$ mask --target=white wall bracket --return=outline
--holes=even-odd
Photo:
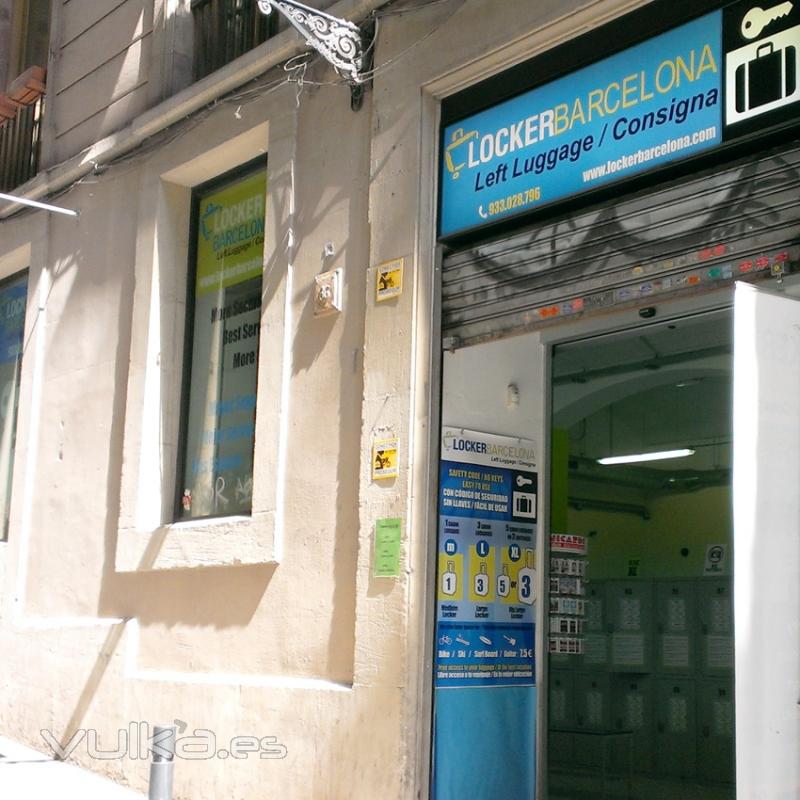
[[[259,11],[264,14],[272,13],[273,8],[280,12],[304,38],[307,44],[319,52],[351,85],[356,86],[365,82],[365,52],[364,37],[360,28],[352,22],[309,7],[295,0],[258,0]]]

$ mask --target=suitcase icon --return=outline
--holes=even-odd
[[[797,59],[800,48],[800,26],[794,26],[726,54],[726,79],[728,90],[726,104],[726,123],[730,124],[759,115],[800,100],[800,64]]]
[[[786,94],[791,94],[794,88],[787,85],[794,77],[794,70],[784,70],[784,50],[774,50],[772,42],[768,42],[758,47],[755,59],[739,66],[736,72],[736,110],[742,113],[782,99]],[[794,48],[788,48],[786,55],[794,55]]]

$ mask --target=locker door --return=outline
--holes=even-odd
[[[656,720],[655,751],[656,769],[661,775],[686,779],[694,778],[696,769],[696,708],[695,681],[683,678],[657,678],[656,683]]]
[[[629,730],[633,732],[631,739],[633,771],[647,773],[653,769],[654,745],[654,715],[651,677],[646,675],[616,675],[613,679],[612,691],[613,699],[612,711],[614,728],[618,730]],[[628,768],[627,753],[625,747],[617,747],[614,752],[614,768],[622,774]]]
[[[730,782],[734,776],[734,696],[733,681],[724,680],[704,680],[698,682],[698,737],[697,741],[698,763],[698,779],[719,782]]]
[[[695,591],[694,581],[656,581],[655,586],[656,618],[657,622],[656,670],[660,673],[690,675],[696,670],[695,639],[696,626]]]
[[[609,730],[611,721],[611,704],[610,675],[602,673],[579,673],[574,675],[575,697],[575,715],[576,727],[587,732]],[[592,736],[580,735],[575,737],[575,764],[599,769],[603,762],[604,741],[602,736]]]
[[[584,642],[584,653],[582,657],[582,664],[586,669],[597,670],[605,670],[608,664],[609,636],[606,630],[606,614],[605,581],[592,581],[587,585]]]
[[[715,676],[728,677],[732,675],[734,666],[734,637],[732,584],[729,578],[703,578],[698,585],[700,634],[700,656],[702,672],[707,676]]]
[[[792,297],[771,293],[741,284],[736,287],[734,317],[734,565],[736,649],[736,770],[737,796],[745,800],[795,800],[800,794],[800,609],[800,369],[800,303]]]
[[[601,673],[575,673],[575,722],[577,727],[592,730],[608,729],[610,725],[610,705],[611,697],[609,675]]]
[[[551,762],[559,764],[570,764],[573,760],[573,734],[567,730],[557,730],[575,728],[574,687],[574,675],[571,671],[551,670],[549,677],[549,729],[548,751]]]
[[[606,586],[606,596],[611,634],[611,669],[615,672],[629,672],[642,673],[651,671],[652,663],[652,583],[646,580],[634,579],[630,580],[609,581]]]

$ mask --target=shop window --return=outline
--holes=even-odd
[[[178,479],[177,519],[182,520],[251,514],[252,507],[253,466],[263,262],[266,180],[264,159],[237,172],[196,189],[193,195],[189,290],[187,297],[186,354]]]
[[[4,541],[8,538],[10,505],[15,449],[20,377],[24,340],[25,315],[27,296],[27,272],[14,276],[0,283],[0,502],[2,506],[2,528],[0,532],[0,540]]]
[[[191,7],[194,26],[194,78],[198,80],[237,58],[265,41],[277,31],[277,14],[264,15],[258,10],[257,0],[192,0]]]
[[[33,177],[38,172],[50,28],[50,0],[10,0],[10,12],[0,17],[0,191],[12,189]]]

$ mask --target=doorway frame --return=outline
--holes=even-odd
[[[620,334],[719,311],[733,310],[734,283],[716,290],[675,296],[654,302],[642,302],[634,306],[571,322],[567,322],[540,330],[539,344],[543,363],[542,386],[543,396],[542,467],[544,490],[540,494],[541,517],[539,546],[544,564],[538,577],[540,583],[538,596],[544,600],[549,584],[549,539],[551,528],[551,512],[550,495],[552,460],[552,369],[553,351],[557,346],[611,334]],[[547,617],[543,601],[537,613],[538,634],[535,641],[540,654],[537,672],[538,699],[536,740],[537,746],[536,800],[548,800],[547,769],[549,750],[548,731],[549,673]],[[640,316],[640,311],[647,308],[656,308],[656,314],[648,318]],[[736,636],[736,629],[734,624],[734,643]]]

